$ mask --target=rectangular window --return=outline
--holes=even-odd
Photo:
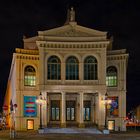
[[[90,121],[91,115],[91,101],[84,101],[84,106],[83,110],[84,112],[83,113],[84,117],[84,121]]]
[[[27,122],[27,130],[33,130],[34,128],[34,120],[32,119],[28,119]]]
[[[110,131],[114,131],[115,129],[115,120],[108,120],[108,128]]]
[[[51,110],[51,120],[55,120],[56,116],[55,118],[56,115],[55,110],[56,109],[52,107]]]
[[[26,78],[23,80],[25,80],[24,83],[25,81],[25,86],[35,86],[36,84],[36,76],[33,76],[29,75],[24,77]]]
[[[110,87],[116,87],[117,85],[117,77],[115,76],[107,76],[106,79],[106,85]]]
[[[70,118],[70,108],[67,108],[67,119],[69,122]]]

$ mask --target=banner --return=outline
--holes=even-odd
[[[118,102],[118,97],[114,96],[112,97],[108,97],[108,100],[111,100],[111,103],[107,105],[107,111],[108,117],[118,117],[119,115]]]
[[[37,115],[37,107],[36,100],[36,96],[24,96],[24,116],[27,117],[36,117]]]

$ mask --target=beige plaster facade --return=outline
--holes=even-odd
[[[46,104],[43,104],[42,109],[42,122],[44,127],[69,127],[73,126],[78,127],[94,127],[103,128],[105,124],[105,107],[104,100],[106,91],[109,97],[118,97],[118,115],[116,116],[107,117],[107,120],[112,120],[115,122],[114,126],[114,130],[118,130],[125,131],[126,129],[124,122],[124,118],[126,117],[126,71],[127,67],[128,55],[125,50],[112,50],[112,40],[107,38],[107,32],[98,31],[93,29],[91,29],[78,25],[75,20],[70,20],[68,23],[61,27],[56,28],[44,31],[39,31],[38,36],[30,38],[24,38],[24,48],[22,49],[17,48],[13,55],[13,59],[10,73],[9,80],[12,85],[10,92],[10,99],[18,106],[15,115],[16,130],[27,130],[27,120],[33,120],[33,129],[37,130],[39,126],[40,116],[39,106],[37,106],[37,117],[24,116],[24,96],[33,96],[38,97],[41,92],[46,99]],[[94,56],[98,62],[97,69],[97,79],[93,80],[84,80],[84,60],[89,56]],[[61,63],[61,78],[58,80],[48,80],[48,59],[52,56],[56,56],[60,59]],[[78,62],[79,71],[78,69],[79,78],[76,80],[66,80],[66,60],[71,56],[77,57]],[[24,81],[24,71],[27,65],[34,67],[36,74],[36,82],[35,86],[25,86]],[[117,70],[117,86],[113,87],[108,87],[106,84],[106,71],[108,66],[115,66]],[[51,120],[52,106],[51,108],[52,101],[58,101],[59,111],[59,120]],[[85,101],[89,101],[90,105],[90,119],[84,121],[84,113],[83,109],[84,107]],[[70,111],[74,110],[73,113],[74,113],[73,117],[69,120],[67,114],[68,109],[67,107],[68,101],[72,101],[74,103],[74,107],[69,107]]]

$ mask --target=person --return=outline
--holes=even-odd
[[[2,120],[2,129],[4,129],[5,131],[6,127],[6,117],[3,117]]]
[[[0,116],[0,130],[2,130],[2,118]]]

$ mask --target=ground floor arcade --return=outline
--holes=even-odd
[[[19,130],[25,130],[32,129],[37,130],[39,127],[40,123],[40,119],[44,128],[51,127],[58,127],[62,128],[69,127],[75,127],[79,128],[96,127],[100,129],[103,129],[105,125],[105,119],[107,122],[107,126],[116,131],[120,129],[125,131],[124,116],[121,115],[125,115],[124,111],[122,109],[122,103],[125,101],[121,99],[124,98],[116,95],[118,94],[110,94],[109,92],[109,97],[114,98],[113,105],[117,105],[116,108],[118,111],[116,116],[107,116],[110,114],[106,114],[105,104],[104,103],[104,99],[106,91],[104,89],[97,92],[96,90],[75,90],[71,88],[72,89],[66,90],[54,90],[54,88],[47,90],[40,91],[39,93],[42,93],[42,97],[44,98],[46,102],[40,106],[40,105],[35,103],[35,101],[38,97],[38,96],[37,92],[36,95],[27,93],[23,93],[23,95],[19,96],[21,100],[21,106],[23,103],[24,107],[22,105],[21,108],[21,112],[17,112],[16,117],[16,129]],[[34,111],[34,116],[26,115],[25,113],[33,109],[32,108],[27,102],[32,98],[33,100],[34,98],[34,103],[37,107]],[[29,99],[26,103],[25,101],[25,97]],[[22,109],[22,108],[24,108],[24,113]],[[106,117],[104,116],[107,115]]]
[[[68,127],[72,126],[83,127],[96,125],[98,123],[97,118],[98,98],[98,94],[96,93],[66,93],[62,92],[64,93],[47,93],[47,110],[46,114],[47,120],[46,125],[49,127],[53,126]],[[44,122],[45,124],[45,121]]]

